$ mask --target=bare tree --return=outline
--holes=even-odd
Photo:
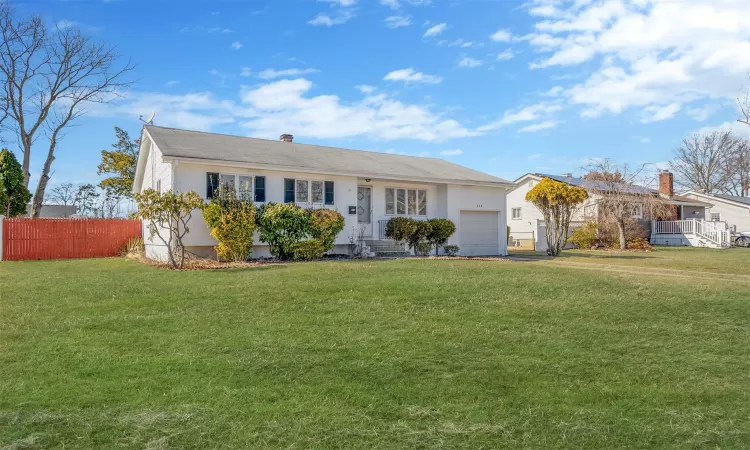
[[[670,163],[671,170],[675,173],[677,184],[684,188],[710,193],[724,191],[727,185],[726,172],[728,158],[735,150],[741,141],[734,136],[731,131],[715,131],[710,133],[694,134],[688,138],[684,139],[682,144],[675,152],[675,157]]]
[[[33,146],[43,134],[47,153],[33,201],[33,217],[38,217],[42,204],[57,146],[65,128],[78,118],[86,113],[85,106],[94,103],[103,103],[115,98],[119,91],[132,83],[123,79],[133,67],[130,63],[118,67],[119,56],[112,47],[83,35],[75,26],[57,26],[50,31],[40,16],[18,19],[14,17],[15,11],[6,1],[0,5],[0,30],[3,40],[0,50],[0,106],[4,106],[5,124],[15,132],[23,153],[23,168],[25,184],[28,188],[30,174],[29,169]]]
[[[740,117],[738,121],[747,125],[750,125],[750,80],[747,85],[743,89],[742,93],[740,95],[737,99],[737,105],[740,113]]]
[[[52,188],[46,198],[50,202],[55,204],[68,206],[69,205],[74,205],[78,188],[71,183],[67,182],[58,185]]]
[[[746,197],[750,195],[750,141],[738,138],[737,143],[727,156],[724,167],[724,185],[721,190],[726,194]]]
[[[650,171],[648,165],[644,165],[633,168],[627,164],[617,165],[610,160],[606,159],[587,165],[588,176],[583,177],[591,181],[586,184],[586,188],[592,195],[598,206],[599,221],[613,223],[618,229],[620,248],[626,250],[628,237],[626,231],[636,217],[656,219],[671,216],[674,212],[661,195],[639,184],[643,182]]]

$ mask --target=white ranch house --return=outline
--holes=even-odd
[[[394,244],[384,237],[384,224],[392,217],[402,216],[420,219],[445,218],[455,222],[457,230],[447,244],[459,246],[461,255],[506,255],[506,195],[515,185],[511,182],[443,160],[294,143],[290,134],[277,141],[184,130],[146,125],[143,130],[133,191],[138,193],[150,188],[162,191],[172,190],[176,192],[196,191],[208,200],[218,186],[232,186],[259,204],[266,202],[293,202],[305,206],[336,209],[345,217],[345,227],[336,240],[333,253],[344,254],[350,251],[350,239],[362,227],[368,244],[375,248],[392,249]],[[187,250],[198,255],[213,256],[216,241],[211,237],[200,213],[196,210],[189,225],[190,231],[183,241]],[[144,235],[147,257],[165,260],[166,250],[156,236],[151,240],[145,224]],[[270,257],[269,247],[256,238],[252,257]]]
[[[645,215],[642,208],[634,208],[633,218],[642,222],[649,229],[651,243],[657,245],[688,246],[701,246],[717,248],[730,247],[731,233],[727,222],[708,214],[713,205],[702,198],[696,196],[675,194],[672,173],[665,171],[659,174],[659,190],[641,186],[622,185],[623,191],[631,191],[635,195],[660,196],[666,204],[673,206],[674,214],[673,220],[653,220]],[[508,196],[510,239],[509,246],[546,251],[543,215],[533,204],[525,200],[526,194],[545,177],[589,190],[590,197],[574,215],[571,230],[588,220],[597,218],[599,213],[598,208],[599,199],[595,192],[604,187],[598,182],[574,177],[570,174],[558,175],[535,173],[529,173],[516,180],[517,186]]]

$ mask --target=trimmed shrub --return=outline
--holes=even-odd
[[[307,238],[310,230],[310,216],[305,209],[293,203],[267,203],[258,209],[256,220],[259,227],[261,241],[270,245],[271,254],[279,259],[288,260],[294,258],[296,245]]]
[[[343,229],[345,225],[345,219],[338,211],[327,209],[308,209],[309,219],[309,233],[312,238],[318,240],[323,245],[324,253],[333,250],[336,237]]]
[[[459,252],[459,246],[453,245],[447,245],[443,247],[444,251],[447,256],[456,256]]]
[[[598,223],[595,221],[587,221],[580,227],[574,230],[571,236],[568,240],[570,242],[580,249],[590,249],[599,246],[600,242],[598,234]]]
[[[437,255],[440,247],[444,245],[455,232],[456,228],[455,224],[451,221],[447,219],[431,219],[427,221],[430,227],[429,231],[426,237],[427,241],[435,248],[435,254]]]
[[[429,242],[420,242],[415,249],[415,255],[420,256],[428,256],[430,253],[433,247]]]
[[[293,245],[293,259],[299,261],[308,261],[318,259],[322,257],[326,250],[324,245],[319,239],[307,239]]]
[[[210,203],[204,206],[202,212],[207,226],[211,229],[210,234],[219,242],[216,247],[217,255],[223,260],[235,262],[246,261],[252,252],[253,236],[256,226],[255,220],[256,212],[255,206],[251,203],[240,201],[232,189],[223,195],[214,196]]]
[[[420,254],[420,249],[423,243],[429,245],[427,238],[431,231],[431,224],[427,221],[422,221],[411,219],[415,223],[413,232],[407,239],[408,247],[413,250],[416,255]]]
[[[653,247],[650,243],[646,238],[635,238],[627,241],[627,245],[628,249],[646,251],[652,251]]]
[[[416,232],[416,220],[404,217],[392,217],[387,223],[385,233],[387,237],[401,243],[408,242],[410,237]]]

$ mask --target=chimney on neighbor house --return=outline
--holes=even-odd
[[[284,142],[293,142],[293,135],[291,134],[283,134],[280,136],[280,140]]]
[[[674,196],[674,191],[673,174],[667,170],[663,170],[659,175],[659,191],[660,195],[664,197],[671,198]]]

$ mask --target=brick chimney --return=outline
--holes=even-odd
[[[280,140],[286,142],[293,142],[293,135],[291,134],[283,134],[280,136]]]
[[[667,170],[663,170],[659,175],[659,191],[660,195],[664,197],[671,198],[674,196],[674,191],[673,174]]]

